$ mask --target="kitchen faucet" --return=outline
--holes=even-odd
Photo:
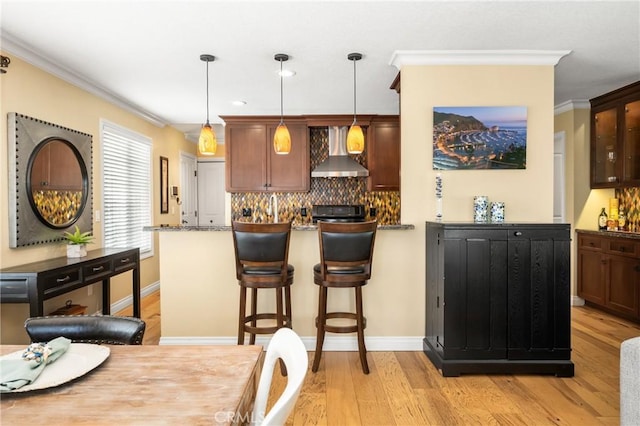
[[[278,202],[276,194],[275,193],[270,196],[267,211],[268,216],[273,214],[273,221],[274,223],[278,223]]]

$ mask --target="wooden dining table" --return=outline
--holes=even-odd
[[[0,394],[0,421],[2,425],[46,424],[52,425],[173,425],[245,424],[251,422],[251,413],[261,366],[262,346],[211,345],[207,346],[141,345],[121,346],[109,346],[110,354],[103,363],[86,374],[60,386],[27,392]],[[25,346],[0,345],[0,356],[25,349]]]

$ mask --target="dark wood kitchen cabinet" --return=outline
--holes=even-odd
[[[524,373],[553,374],[563,377],[574,376],[574,367],[571,361],[570,326],[570,226],[563,224],[483,224],[426,222],[426,323],[424,352],[444,376],[457,376],[464,373]]]
[[[591,106],[591,188],[612,188],[619,187],[640,186],[640,81],[590,100]]]
[[[377,116],[372,119],[367,131],[367,163],[369,174],[367,183],[369,191],[400,191],[400,127],[399,116]]]
[[[226,123],[225,130],[226,188],[227,192],[302,192],[309,191],[310,183],[310,161],[309,142],[307,126],[305,120],[285,119],[285,123],[289,130],[292,142],[290,154],[284,155],[277,155],[273,148],[273,136],[279,123],[279,118],[233,117],[222,117]]]
[[[587,304],[631,320],[640,321],[640,238],[626,237],[622,234],[609,234],[602,232],[578,230],[578,286],[578,296],[584,298]]]

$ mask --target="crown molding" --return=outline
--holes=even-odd
[[[168,124],[168,121],[147,111],[119,96],[111,92],[105,88],[73,71],[58,64],[53,60],[22,41],[3,30],[0,30],[0,39],[2,39],[2,50],[16,56],[25,61],[75,86],[101,98],[127,111],[132,113],[153,124],[159,127],[163,127]]]
[[[590,109],[590,102],[587,100],[569,100],[555,106],[554,109],[554,115],[558,115],[570,111],[580,109]]]
[[[407,65],[544,65],[555,66],[561,58],[569,54],[572,50],[400,50],[393,53],[389,64],[395,66],[398,70]]]

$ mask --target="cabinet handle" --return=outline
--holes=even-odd
[[[56,281],[58,283],[63,283],[70,280],[72,278],[68,275],[62,278],[57,278]]]
[[[131,260],[128,258],[124,258],[126,259],[121,259],[120,262],[122,264],[127,263]]]
[[[515,231],[514,234],[514,236],[521,236],[523,235],[521,231]]]
[[[104,268],[104,266],[101,266],[97,267],[93,267],[92,270],[94,272],[98,272],[103,270]]]

